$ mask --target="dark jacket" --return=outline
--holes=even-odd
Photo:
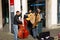
[[[14,24],[19,25],[17,24],[22,24],[22,21],[19,20],[19,17],[21,17],[21,15],[15,15],[14,18]]]

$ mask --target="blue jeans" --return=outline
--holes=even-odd
[[[32,29],[33,34],[33,38],[34,36],[36,38],[38,35],[38,27]]]
[[[42,26],[43,28],[42,23],[43,22],[39,22],[38,25],[38,33],[41,33],[42,31]]]
[[[14,36],[14,40],[18,40],[17,33],[18,35],[18,25],[13,24],[15,25],[13,25]]]

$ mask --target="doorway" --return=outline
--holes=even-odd
[[[7,32],[9,31],[9,26],[8,28],[9,24],[9,5],[8,0],[2,0],[2,14],[3,26],[3,30]]]
[[[58,19],[58,24],[60,24],[60,0],[58,0],[58,15],[57,13]]]
[[[45,8],[46,4],[46,2],[45,4],[46,0],[28,0],[28,10],[32,10],[34,12],[35,10],[35,13],[37,8],[39,8],[41,11],[42,15],[43,14],[42,18],[43,16],[43,21],[42,22],[43,28],[46,27],[46,18],[45,20],[46,12],[46,6]]]

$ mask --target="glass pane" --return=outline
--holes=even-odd
[[[60,23],[60,0],[58,0],[58,23]]]

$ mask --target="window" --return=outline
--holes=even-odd
[[[58,19],[58,23],[60,23],[60,0],[58,0],[58,15],[57,13]]]

